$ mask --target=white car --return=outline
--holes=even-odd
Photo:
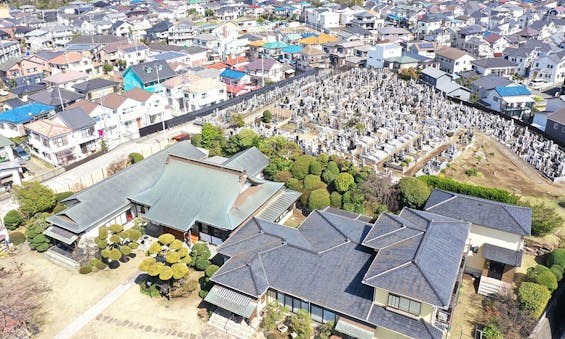
[[[533,89],[539,90],[547,86],[547,82],[546,84],[545,80],[539,79],[534,79],[529,82],[528,86]]]
[[[10,93],[4,89],[0,89],[0,96],[6,96]]]

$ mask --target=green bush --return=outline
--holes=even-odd
[[[310,190],[310,191],[318,189],[326,189],[326,184],[321,181],[320,177],[315,175],[309,174],[304,179],[304,189],[306,190]]]
[[[338,192],[343,193],[349,190],[352,185],[354,184],[354,179],[352,175],[348,173],[339,173],[335,178],[333,182],[333,184],[335,188]]]
[[[14,230],[18,228],[19,226],[23,224],[23,218],[19,211],[15,210],[11,210],[6,213],[6,214],[3,219],[5,227],[9,230]]]
[[[477,176],[478,174],[478,170],[476,168],[473,168],[466,170],[465,173],[467,176]]]
[[[206,277],[211,277],[219,270],[219,266],[215,265],[210,265],[205,269],[205,273]]]
[[[556,290],[558,286],[558,282],[555,275],[548,269],[549,270],[540,273],[536,278],[536,282],[541,285],[547,287],[547,289],[551,292],[555,291]]]
[[[318,189],[311,192],[308,199],[308,208],[311,210],[321,209],[330,205],[330,195],[326,189]]]
[[[49,187],[45,186],[38,182],[34,181],[27,181],[19,185],[14,186],[14,196],[19,205],[20,212],[28,217],[32,217],[41,212],[52,211],[57,202],[53,191]]]
[[[175,239],[175,238],[172,234],[166,233],[164,234],[163,234],[158,237],[158,241],[162,244],[167,245],[172,244]]]
[[[95,265],[95,267],[99,270],[105,270],[103,269],[107,268],[107,266],[104,262],[100,261],[98,261]]]
[[[81,274],[87,274],[92,272],[92,266],[88,265],[86,266],[80,267],[79,272]]]
[[[190,255],[194,258],[200,258],[209,259],[211,255],[211,253],[206,243],[198,243],[194,245],[193,246]]]
[[[485,326],[482,331],[482,338],[485,339],[503,339],[503,336],[499,329],[495,325],[491,324]]]
[[[293,175],[293,177],[300,180],[305,178],[309,173],[310,164],[314,161],[315,161],[315,158],[311,156],[307,155],[300,155],[302,156],[298,156],[292,165],[290,170]]]
[[[309,169],[309,173],[313,175],[320,176],[322,172],[322,166],[320,162],[316,160],[311,163]]]
[[[424,175],[417,178],[431,187],[477,197],[511,204],[517,204],[519,201],[519,197],[505,190],[494,188],[485,187],[462,183],[452,179],[430,175]]]
[[[563,270],[559,268],[561,267],[559,265],[555,265],[551,267],[550,270],[555,277],[557,281],[558,282],[562,280],[563,276]]]
[[[565,267],[565,248],[560,248],[562,249],[557,249],[550,253],[547,260],[547,266],[560,265],[558,266]]]
[[[134,164],[144,159],[143,155],[139,153],[135,152],[128,154],[129,163]]]
[[[401,196],[401,201],[403,205],[408,207],[415,208],[419,208],[423,206],[429,197],[431,193],[431,189],[425,182],[413,177],[404,177],[398,182],[399,189]]]
[[[195,262],[195,268],[200,271],[205,271],[211,264],[209,260],[202,257],[199,257]]]
[[[205,299],[205,298],[209,292],[209,291],[204,290],[200,290],[199,292],[199,296],[203,299]]]
[[[332,171],[328,169],[327,169],[322,172],[321,178],[323,181],[324,182],[329,185],[329,184],[333,183],[333,182],[337,176],[337,174]]]
[[[290,189],[295,191],[302,192],[304,189],[303,185],[301,181],[295,178],[291,178],[286,182],[286,186]]]
[[[96,258],[92,258],[89,263],[92,266],[96,266],[97,263],[101,261],[100,260]]]
[[[330,196],[330,205],[335,208],[341,208],[342,202],[342,196],[340,193],[336,192],[332,192]]]
[[[15,246],[17,246],[25,242],[26,241],[26,237],[24,233],[16,231],[14,232],[10,232],[9,234],[10,242]]]
[[[269,110],[265,110],[262,115],[261,120],[262,122],[266,123],[270,123],[272,120],[272,112]]]
[[[539,275],[540,274],[549,270],[548,267],[547,267],[543,265],[535,265],[537,266],[528,268],[526,278],[527,280],[532,282],[536,282],[536,280]]]
[[[65,192],[56,193],[55,196],[57,202],[61,202],[62,200],[66,199],[74,194],[73,192],[67,191]]]
[[[290,171],[286,170],[283,170],[278,172],[273,176],[273,180],[277,182],[282,182],[286,183],[292,179],[292,174]]]
[[[67,207],[66,205],[61,203],[57,203],[52,212],[53,214],[57,214],[65,210]]]
[[[536,283],[528,282],[523,282],[519,288],[518,293],[518,299],[521,308],[530,311],[531,315],[536,319],[540,317],[551,296],[549,290],[544,286],[540,285]]]

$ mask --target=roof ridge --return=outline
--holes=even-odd
[[[514,206],[502,205],[502,207],[506,213],[510,216],[510,218],[516,222],[516,223],[522,231],[527,234],[528,232],[523,228],[521,223],[512,215],[508,209],[509,207],[513,207]],[[517,206],[515,207],[519,207],[521,206]]]
[[[333,228],[346,238],[346,240],[350,240],[349,236],[343,232],[338,228],[321,213],[320,211],[316,210],[316,214],[317,213],[325,220],[330,224],[332,228]]]
[[[365,281],[372,280],[370,279],[376,278],[381,276],[408,266],[415,263],[411,262],[413,261],[408,261],[404,263],[382,272],[363,279]],[[373,260],[376,260],[376,256],[375,259]]]
[[[383,237],[385,237],[397,232],[398,232],[407,228],[403,225],[400,225],[402,226],[394,230],[383,234],[378,236],[376,236],[370,239],[365,239],[364,238],[363,243],[374,240],[379,239]]]
[[[451,195],[451,197],[440,202],[425,208],[426,211],[430,209],[441,205],[453,199],[458,197],[458,195],[456,193],[439,189],[436,188],[437,191],[443,192]],[[432,193],[433,195],[433,192]]]
[[[418,269],[421,273],[424,278],[440,302],[444,302],[437,291],[436,290],[433,284],[431,284],[431,280],[427,277],[426,273],[422,269],[419,264],[419,260],[417,261],[416,259],[420,250],[422,243],[426,240],[426,236],[424,234],[424,240],[423,238],[419,245],[418,249],[413,259],[414,264]]]

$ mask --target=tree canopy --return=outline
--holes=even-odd
[[[19,206],[19,210],[28,218],[29,218],[40,212],[51,211],[57,203],[55,193],[49,188],[36,181],[28,181],[14,187],[14,194]]]

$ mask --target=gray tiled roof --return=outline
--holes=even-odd
[[[470,225],[466,222],[435,215],[431,213],[404,208],[398,216],[386,212],[380,216],[364,244],[376,246],[379,250],[364,279],[364,283],[435,305],[440,306],[450,306],[451,297],[459,269]],[[378,231],[384,229],[383,233]]]
[[[84,93],[99,89],[105,88],[108,87],[117,86],[117,82],[101,78],[97,78],[89,80],[73,85],[72,87],[78,91]]]
[[[449,217],[470,222],[470,223],[507,232],[523,235],[531,235],[532,212],[530,208],[523,207],[479,198],[435,189],[432,193],[424,208],[424,210]]]
[[[132,194],[148,188],[154,184],[155,180],[163,170],[168,154],[174,154],[188,158],[201,159],[206,155],[187,141],[174,144],[168,148],[155,154],[108,178],[77,193],[65,200],[69,207],[56,215],[48,218],[49,222],[77,234],[92,228],[109,216],[127,207],[130,203],[127,198]]]
[[[520,250],[517,251],[506,248],[501,247],[490,244],[484,244],[482,249],[483,251],[483,257],[486,259],[493,260],[498,262],[516,267],[520,267],[522,260],[522,251]]]
[[[495,58],[486,58],[472,61],[471,63],[480,67],[489,68],[511,67],[519,67],[516,64],[503,58],[499,58],[493,57]]]
[[[502,77],[493,75],[489,75],[480,78],[472,82],[471,85],[477,88],[482,88],[487,90],[490,89],[494,89],[495,87],[502,86],[506,86],[513,83],[513,81],[507,78]]]
[[[265,167],[269,164],[269,159],[260,151],[256,147],[252,147],[236,154],[231,157],[225,161],[223,165],[238,169],[245,170],[249,176],[256,176],[262,172]]]
[[[158,76],[160,82],[164,81],[177,75],[167,62],[162,60],[157,60],[138,64],[131,66],[131,70],[139,77],[141,81],[145,84],[157,81]],[[154,70],[158,67],[158,71]],[[151,72],[146,70],[151,69]]]
[[[66,110],[65,110],[58,113],[59,118],[63,121],[66,126],[74,130],[79,130],[91,126],[95,126],[95,122],[81,107],[78,107]]]
[[[61,105],[61,102],[66,105],[78,100],[84,98],[83,94],[78,93],[61,88],[49,88],[44,90],[30,95],[29,99],[34,102],[38,102],[44,104],[57,107]]]
[[[363,283],[362,278],[375,257],[374,251],[362,246],[360,242],[370,229],[370,225],[355,219],[324,211],[313,211],[298,229],[254,218],[237,230],[219,247],[218,252],[229,257],[227,261],[212,278],[214,282],[255,298],[260,297],[270,288],[286,293],[374,326],[381,326],[413,338],[441,338],[441,330],[423,322],[387,310],[373,303],[373,288]],[[427,218],[429,213],[422,212]]]

